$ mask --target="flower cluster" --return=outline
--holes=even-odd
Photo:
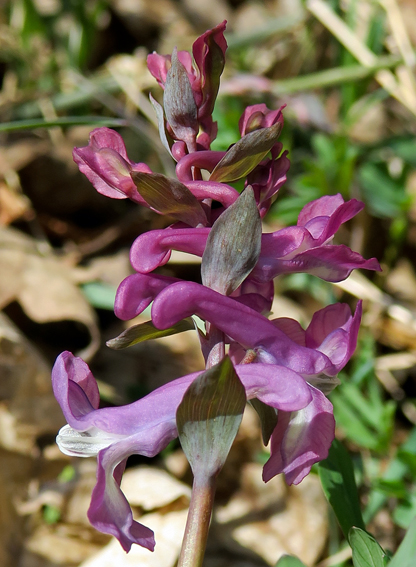
[[[131,263],[135,271],[119,285],[114,313],[123,320],[133,319],[152,303],[151,324],[156,330],[178,329],[184,319],[196,315],[205,322],[205,333],[200,332],[201,348],[208,368],[223,359],[226,349],[249,399],[256,399],[275,420],[264,441],[271,443],[271,454],[263,472],[265,482],[283,472],[288,483],[299,483],[309,472],[313,464],[326,457],[335,433],[332,406],[326,396],[338,383],[337,374],[346,364],[355,349],[361,314],[361,302],[353,315],[346,304],[334,304],[318,311],[305,331],[296,320],[285,318],[269,319],[273,296],[273,279],[282,273],[305,272],[334,283],[345,279],[354,268],[380,269],[377,259],[366,260],[346,246],[331,243],[339,227],[362,210],[363,204],[354,199],[345,203],[341,195],[325,196],[306,205],[299,215],[297,225],[263,235],[260,223],[286,178],[290,163],[278,139],[283,123],[283,109],[269,110],[263,103],[247,107],[239,122],[241,138],[225,152],[209,150],[218,130],[212,116],[227,48],[224,22],[195,40],[192,58],[188,52],[174,50],[172,56],[149,55],[148,68],[164,90],[163,107],[154,101],[162,140],[176,162],[176,179],[171,179],[129,159],[121,135],[104,127],[92,131],[88,147],[74,149],[74,160],[99,193],[115,199],[128,198],[169,218],[171,223],[166,229],[150,231],[138,237],[131,247]],[[97,455],[98,470],[89,513],[90,522],[99,530],[116,536],[127,552],[134,542],[152,550],[155,542],[151,530],[133,520],[131,509],[119,486],[128,455],[156,456],[177,435],[176,412],[186,390],[200,373],[188,375],[165,385],[126,407],[100,409],[97,385],[86,363],[67,352],[59,356],[53,370],[53,388],[68,423],[58,434],[57,442],[64,453],[77,456]],[[160,275],[154,271],[168,262],[173,249],[201,257],[202,284]],[[245,189],[240,195],[230,183],[245,178]]]

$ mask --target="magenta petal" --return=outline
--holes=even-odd
[[[306,345],[311,348],[318,348],[325,339],[334,331],[347,324],[352,317],[350,308],[347,304],[335,303],[315,312],[309,325],[306,331]]]
[[[211,43],[215,42],[220,49],[224,57],[227,47],[227,43],[224,34],[226,26],[226,21],[224,21],[215,27],[207,31],[196,39],[193,45],[192,50],[195,61],[202,75],[206,71],[204,63]]]
[[[194,43],[192,49],[194,59],[199,71],[199,78],[192,85],[196,102],[198,107],[198,117],[205,130],[213,125],[211,117],[219,87],[220,79],[225,63],[225,52],[227,48],[227,43],[224,36],[224,32],[226,27],[226,20],[212,29],[201,35]]]
[[[292,257],[300,248],[304,249],[313,246],[314,242],[309,232],[303,227],[299,227],[291,226],[272,233],[266,233],[262,235],[262,240],[261,255],[259,261],[259,267],[257,270],[272,271],[274,263],[283,261],[286,256]]]
[[[163,56],[153,52],[147,56],[147,65],[150,72],[157,81],[160,86],[164,88],[166,81],[167,73],[170,67],[171,57],[170,55]]]
[[[363,209],[364,205],[362,202],[361,202],[354,199],[342,204],[329,216],[317,216],[305,223],[305,227],[316,241],[316,245],[324,244],[327,240],[332,238],[342,224],[346,222],[358,214]]]
[[[345,245],[330,245],[317,247],[297,255],[291,260],[282,260],[278,271],[281,273],[292,273],[305,272],[316,276],[330,282],[338,282],[344,280],[349,276],[353,269],[366,269],[370,270],[381,271],[379,263],[375,258],[366,260],[358,253],[353,251]]]
[[[280,121],[283,125],[283,118],[282,111],[286,105],[281,106],[279,109],[273,110],[268,109],[264,103],[259,104],[246,107],[239,121],[239,128],[241,136],[243,136],[257,129],[269,127]]]
[[[175,278],[166,276],[141,274],[140,273],[129,276],[122,281],[117,290],[114,309],[116,316],[123,320],[128,320],[132,319],[144,311],[144,310],[164,288],[179,281]]]
[[[272,320],[273,324],[298,345],[311,347],[311,345],[306,345],[305,330],[301,326],[299,322],[293,319],[289,318],[278,318]]]
[[[338,282],[344,280],[349,276],[353,269],[366,269],[370,270],[381,271],[378,261],[374,258],[367,260],[344,245],[329,245],[325,246],[319,246],[297,254],[292,252],[289,259],[279,257],[275,258],[261,255],[258,264],[252,273],[252,277],[261,281],[267,281],[281,274],[288,273],[308,273],[330,282]],[[295,246],[295,241],[290,242],[290,237],[287,241],[288,250]],[[284,240],[277,245],[280,246],[286,245],[286,241]],[[266,244],[271,247],[271,241]],[[287,235],[290,234],[288,229]]]
[[[131,262],[134,269],[141,273],[148,273],[168,262],[171,250],[177,250],[202,257],[210,229],[208,228],[186,228],[176,229],[169,228],[165,229],[149,231],[139,236],[135,241],[132,246],[130,254]]]
[[[288,484],[299,484],[310,471],[313,464],[326,458],[335,434],[335,423],[332,405],[326,397],[317,389],[310,387],[313,399],[305,408],[295,412],[279,412],[277,425],[271,437],[271,455],[263,470],[263,478],[265,482],[283,472]]]

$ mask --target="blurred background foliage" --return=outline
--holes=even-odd
[[[342,383],[331,395],[338,426],[338,436],[350,450],[367,526],[383,547],[395,551],[416,512],[416,140],[416,82],[415,78],[416,6],[411,0],[210,0],[2,0],[0,18],[0,305],[9,322],[38,348],[48,365],[62,349],[82,350],[98,376],[105,403],[126,403],[169,379],[200,367],[196,347],[185,344],[132,349],[132,354],[107,353],[101,345],[124,328],[111,313],[117,284],[129,273],[128,248],[139,232],[160,227],[161,218],[126,201],[110,201],[97,194],[71,162],[71,147],[86,145],[90,129],[103,125],[115,127],[124,135],[131,160],[147,162],[153,170],[172,175],[174,168],[159,141],[148,94],[161,95],[145,65],[148,52],[170,53],[174,46],[188,50],[197,35],[227,18],[228,59],[214,116],[221,126],[213,149],[225,149],[239,138],[238,120],[246,105],[264,102],[272,109],[285,103],[285,125],[281,139],[292,163],[288,180],[266,219],[269,231],[296,222],[299,211],[309,200],[340,192],[345,199],[358,198],[365,202],[365,211],[340,230],[336,238],[367,257],[375,256],[382,262],[382,274],[356,274],[337,286],[301,274],[285,277],[275,283],[279,296],[274,313],[298,317],[306,324],[314,310],[330,302],[365,299],[365,313],[356,356],[340,377]],[[35,426],[30,445],[15,446],[0,426],[1,447],[38,461],[53,444],[51,423]],[[20,550],[38,525],[65,522],[62,501],[36,505],[30,521],[19,524],[22,535],[12,540]],[[330,528],[324,548],[309,562],[315,565],[352,565],[339,529]],[[56,464],[46,475],[60,490],[74,479],[67,461],[55,455]],[[197,279],[198,266],[177,255],[161,273]],[[26,423],[20,407],[18,419],[14,413],[15,390],[8,386],[2,394],[5,415]],[[36,566],[34,550],[22,552],[19,567]],[[27,478],[20,488],[22,499],[28,499]],[[41,566],[59,564],[49,557]],[[35,473],[40,493],[44,484]]]

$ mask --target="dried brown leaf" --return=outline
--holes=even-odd
[[[29,318],[38,323],[68,320],[80,322],[86,326],[91,336],[91,342],[88,348],[89,356],[99,346],[99,333],[94,312],[80,290],[72,281],[71,269],[60,262],[50,253],[41,254],[38,249],[36,241],[14,229],[8,228],[0,228],[0,310],[13,301],[18,301]]]

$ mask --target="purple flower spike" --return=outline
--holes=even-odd
[[[129,160],[123,139],[117,132],[105,127],[95,129],[91,132],[88,146],[73,149],[73,158],[81,172],[85,174],[96,190],[103,195],[116,199],[128,198],[142,205],[148,206],[137,190],[130,176],[131,171],[151,173],[151,169],[145,163],[134,163]]]
[[[265,483],[278,474],[284,473],[288,484],[299,484],[310,471],[313,464],[326,458],[330,447],[335,435],[335,423],[332,405],[322,392],[310,386],[312,400],[308,406],[296,412],[279,412],[277,425],[271,437],[271,455],[263,470],[263,479]]]

